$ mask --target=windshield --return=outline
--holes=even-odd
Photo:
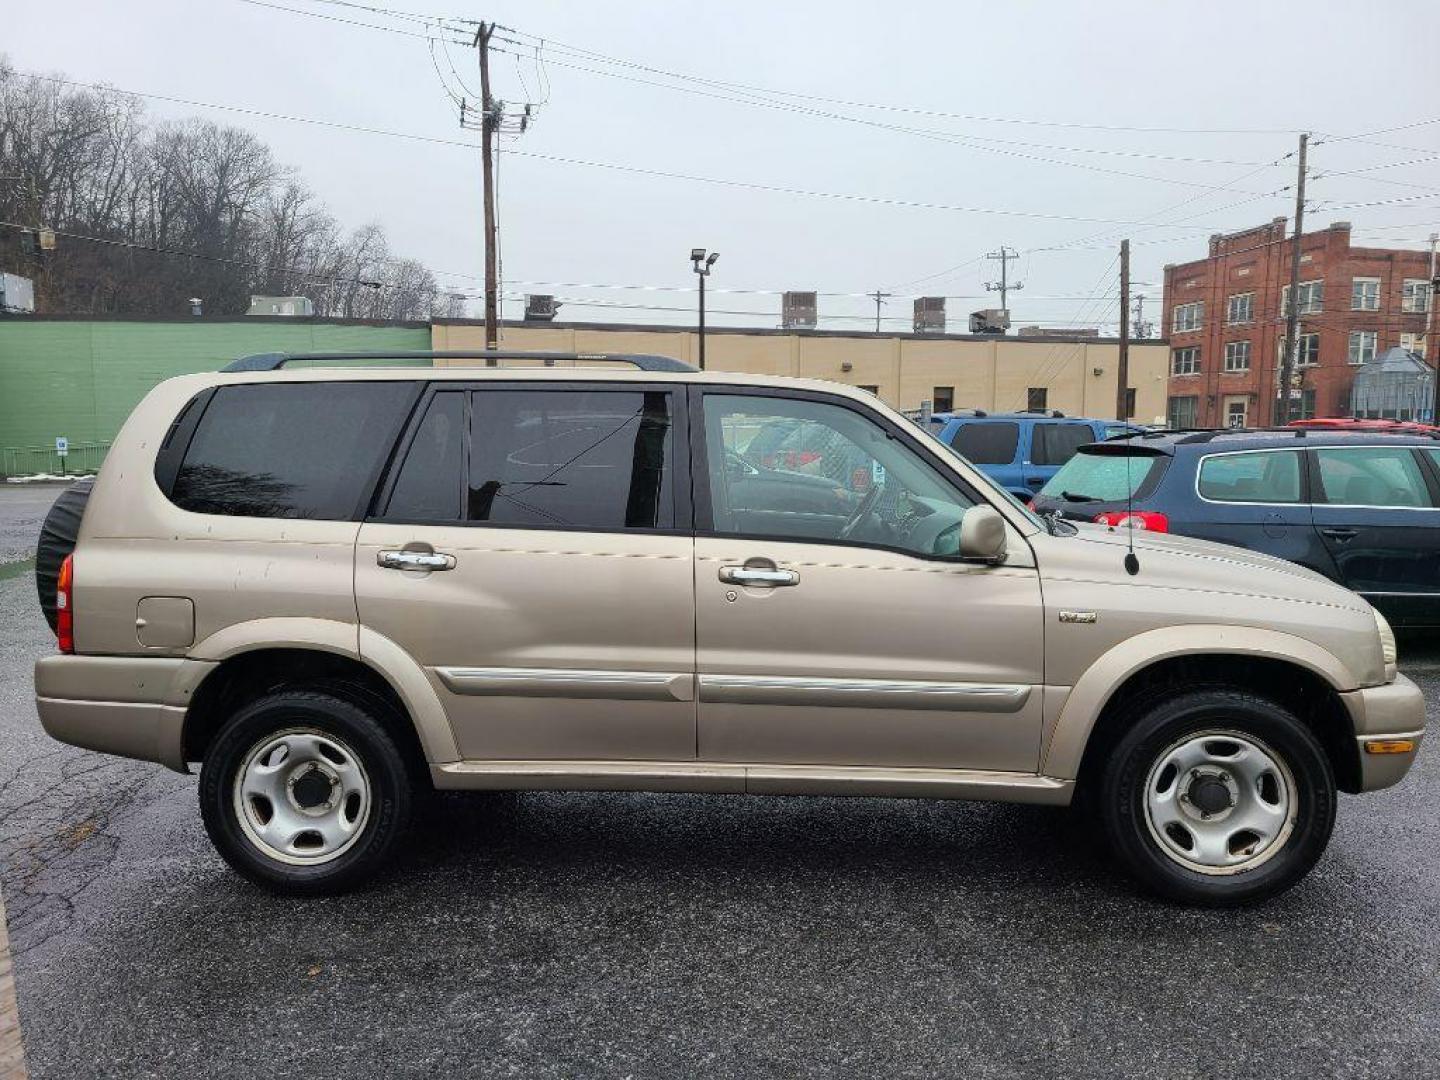
[[[971,465],[976,480],[983,484],[995,501],[1002,501],[1015,508],[1028,521],[1037,528],[1047,528],[1045,522],[1024,504],[1018,500],[954,447],[943,442],[932,432],[916,424],[916,430],[920,432],[923,439],[947,453]]]
[[[1167,457],[1116,456],[1086,453],[1082,450],[1068,461],[1040,490],[1042,496],[1073,501],[1122,502],[1134,496],[1151,477],[1158,477],[1168,461]]]

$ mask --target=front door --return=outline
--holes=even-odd
[[[958,561],[960,519],[977,500],[908,434],[843,398],[707,390],[700,394],[704,437],[694,439],[697,463],[696,622],[700,698],[697,741],[701,760],[822,765],[950,768],[1027,772],[1037,770],[1042,701],[1042,605],[1037,573],[1017,533],[1014,565],[990,566]],[[818,501],[814,475],[772,468],[762,484],[746,469],[746,448],[776,426],[793,426],[798,419],[825,431],[826,454],[845,458],[847,467]],[[859,469],[869,476],[865,485],[846,485],[842,476]]]
[[[695,755],[693,552],[685,462],[684,410],[676,410],[674,388],[531,383],[434,387],[420,406],[374,517],[360,529],[355,566],[356,597],[361,625],[396,642],[422,665],[447,710],[462,756],[474,759],[691,760]]]
[[[1437,554],[1440,520],[1435,482],[1427,477],[1420,450],[1404,445],[1318,448],[1312,451],[1315,468],[1313,522],[1335,563],[1341,582],[1373,603],[1397,623],[1440,623],[1440,559]]]

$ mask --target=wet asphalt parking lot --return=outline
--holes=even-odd
[[[194,777],[62,747],[43,736],[33,709],[31,663],[53,648],[24,560],[55,488],[0,489],[0,851],[21,1017],[31,1076],[577,1077],[1432,1076],[1440,1069],[1440,752],[1433,741],[1401,787],[1342,801],[1329,852],[1301,886],[1258,909],[1216,913],[1166,906],[1135,891],[1094,853],[1065,811],[1013,806],[894,800],[611,794],[537,794],[445,798],[427,815],[394,870],[366,893],[319,901],[277,900],[234,877],[210,848],[197,815]],[[1403,642],[1402,666],[1426,688],[1433,725],[1440,696],[1440,646]]]

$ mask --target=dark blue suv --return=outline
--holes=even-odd
[[[1035,510],[1076,520],[1170,532],[1236,545],[1298,562],[1363,595],[1396,626],[1440,626],[1440,440],[1432,436],[1284,429],[1273,431],[1159,432],[1085,446],[1049,480],[1032,502]]]
[[[1021,501],[1029,500],[1082,445],[1141,430],[1133,425],[1117,421],[1068,416],[1058,411],[1031,411],[1008,413],[989,413],[981,410],[935,413],[931,419],[931,431]]]

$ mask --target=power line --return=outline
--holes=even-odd
[[[951,212],[1082,223],[1147,227],[1169,227],[1203,231],[1208,227],[1027,211],[987,208],[855,193],[832,192],[652,169],[630,165],[512,149],[507,152],[515,156],[556,163],[727,187],[839,201]],[[57,83],[257,117],[427,143],[477,149],[473,142],[349,124],[252,108],[124,89],[113,86],[17,71],[17,75]]]

